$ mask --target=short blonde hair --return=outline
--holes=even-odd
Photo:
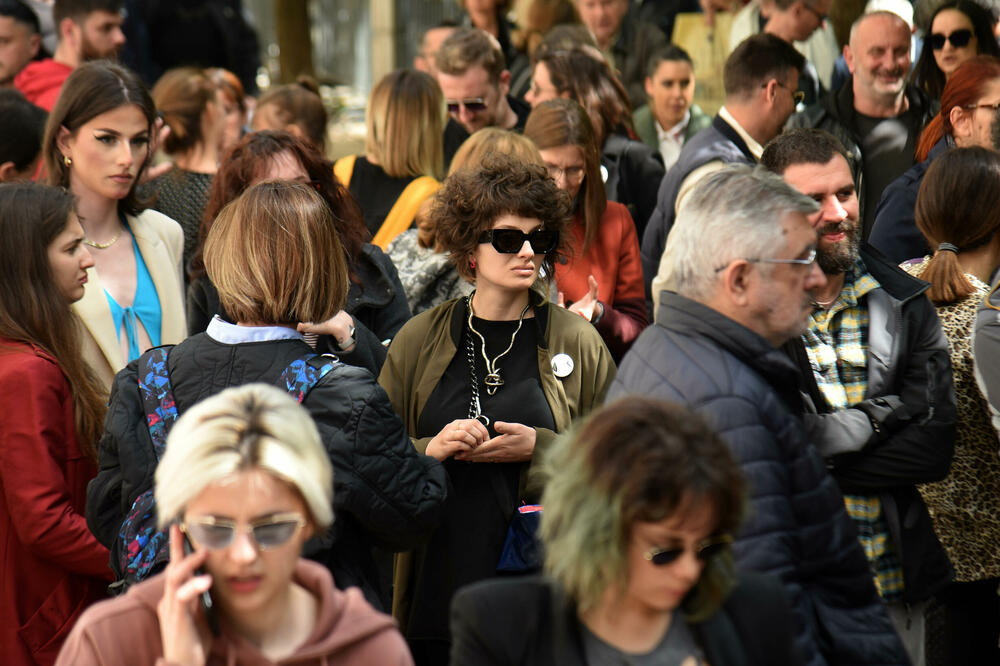
[[[222,209],[211,228],[205,241],[204,261],[207,274],[217,289],[222,307],[236,322],[272,324],[288,324],[326,321],[344,307],[348,285],[346,260],[329,207],[316,191],[302,183],[272,180],[258,183]]]
[[[191,407],[176,422],[170,432],[165,453],[155,472],[155,496],[160,527],[164,527],[182,515],[187,505],[207,487],[241,471],[256,469],[265,471],[295,488],[301,495],[309,511],[311,521],[317,530],[325,530],[333,522],[333,470],[315,425],[308,412],[286,393],[272,386],[258,383],[227,389]]]
[[[381,79],[372,90],[366,114],[367,135],[366,152],[374,157],[389,177],[426,176],[440,179],[443,172],[443,145],[441,140],[446,115],[442,91],[436,81],[424,72],[403,69],[392,72]]]
[[[449,168],[449,175],[463,169],[473,169],[478,167],[483,161],[487,155],[502,153],[525,162],[545,166],[538,149],[533,141],[518,133],[495,127],[487,127],[477,131],[464,141],[456,152]]]

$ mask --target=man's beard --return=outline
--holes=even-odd
[[[86,62],[105,59],[115,61],[118,59],[119,50],[115,49],[110,52],[102,52],[96,48],[90,40],[84,35],[81,43],[82,61]]]
[[[817,262],[824,274],[829,275],[836,275],[844,273],[852,267],[857,262],[860,241],[858,233],[858,221],[845,220],[841,222],[827,225],[819,229],[820,241],[817,250]],[[823,234],[842,232],[846,235],[843,240],[834,244],[824,244],[822,240]]]

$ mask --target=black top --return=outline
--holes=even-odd
[[[356,158],[348,190],[355,198],[362,210],[366,226],[374,238],[396,201],[406,188],[416,177],[410,176],[395,178],[388,176],[382,168],[369,162],[364,156],[360,155]]]
[[[415,551],[412,584],[412,608],[416,609],[403,629],[410,639],[448,639],[448,606],[455,591],[464,585],[495,576],[510,519],[519,502],[518,489],[521,472],[529,463],[488,463],[459,461],[452,458],[444,462],[451,484],[443,520],[426,545]],[[531,319],[526,319],[514,339],[514,347],[498,363],[504,383],[493,396],[488,395],[484,381],[486,371],[479,340],[474,334],[477,380],[483,413],[491,418],[490,435],[495,436],[492,421],[499,420],[555,430],[554,418],[542,390],[537,353],[537,328]],[[467,418],[471,395],[468,356],[468,327],[464,328],[457,352],[429,398],[418,423],[417,437],[434,436],[453,420]],[[507,348],[518,321],[489,321],[473,318],[473,326],[486,338],[488,355],[491,359]]]
[[[444,130],[443,140],[444,144],[444,166],[447,171],[457,150],[470,135],[463,126],[452,118],[449,118]],[[508,104],[517,116],[517,122],[510,130],[518,133],[522,133],[531,109],[529,103],[507,94]]]
[[[208,199],[214,175],[190,171],[176,167],[139,187],[139,197],[154,197],[150,207],[179,222],[184,234],[183,262],[186,284],[187,282],[187,266],[195,251],[200,225]]]

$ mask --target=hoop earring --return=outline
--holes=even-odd
[[[62,160],[64,165],[64,166],[69,167],[73,164],[72,159],[68,156],[64,155]]]

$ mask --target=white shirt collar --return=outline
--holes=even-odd
[[[674,126],[667,130],[662,129],[658,120],[654,120],[654,125],[656,129],[659,142],[668,137],[677,140],[681,140],[682,136],[688,125],[691,117],[690,109],[688,109],[680,122]]]
[[[718,115],[734,129],[747,146],[754,158],[759,161],[763,152],[763,146],[750,136],[746,131],[736,120],[730,113],[727,108],[724,106],[719,109]]]
[[[270,341],[292,339],[303,339],[302,334],[295,330],[284,326],[241,326],[227,322],[216,314],[210,322],[206,330],[209,337],[218,342],[225,344],[237,344],[251,342]]]

